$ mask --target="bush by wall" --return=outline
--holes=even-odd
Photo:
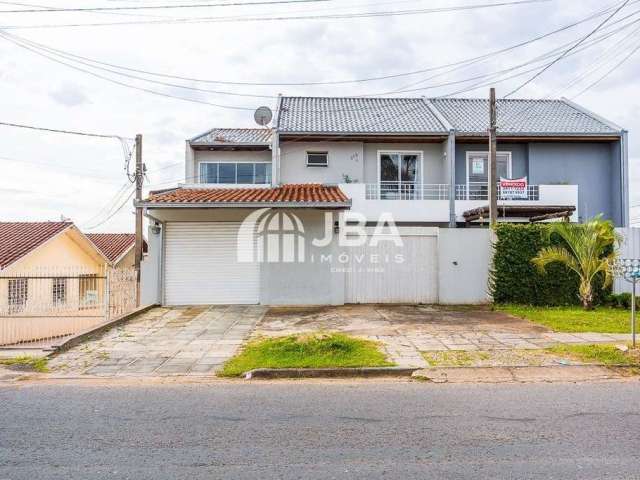
[[[504,224],[496,225],[496,238],[493,265],[490,278],[490,289],[495,303],[512,303],[545,306],[555,306],[579,304],[578,287],[579,282],[577,274],[569,270],[563,265],[555,263],[548,266],[546,274],[540,274],[531,261],[543,247],[560,243],[558,239],[549,239],[546,230],[548,226],[541,224]],[[594,291],[595,303],[600,303],[607,293],[602,291],[602,279],[597,279],[594,283]]]

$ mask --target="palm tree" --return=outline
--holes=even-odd
[[[532,260],[541,273],[546,273],[545,268],[548,264],[555,262],[561,263],[578,275],[580,281],[579,288],[579,294],[583,307],[587,310],[593,309],[593,280],[599,274],[605,275],[603,287],[607,287],[612,282],[611,265],[616,255],[615,248],[622,238],[615,232],[612,222],[603,220],[599,215],[582,224],[575,224],[564,222],[550,224],[548,233],[550,237],[555,234],[561,238],[564,245],[543,247]]]

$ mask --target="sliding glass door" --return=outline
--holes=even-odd
[[[421,162],[422,158],[420,154],[416,152],[400,152],[396,153],[392,152],[379,152],[379,160],[380,198],[385,199],[413,199],[418,191],[420,182],[421,170]]]

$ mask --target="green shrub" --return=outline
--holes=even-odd
[[[618,294],[609,294],[604,297],[603,304],[607,306],[629,310],[630,310],[632,301],[632,297],[630,293],[625,292]],[[640,310],[640,297],[636,297],[636,309]]]
[[[575,305],[581,303],[578,293],[579,277],[560,263],[548,264],[546,275],[540,274],[531,261],[543,247],[560,244],[560,240],[553,237],[549,239],[547,234],[548,224],[509,224],[505,223],[496,225],[495,231],[496,235],[493,264],[490,276],[490,289],[495,303],[506,303],[542,306],[552,306]],[[608,292],[602,290],[603,277],[599,277],[594,284],[595,303],[601,303]]]

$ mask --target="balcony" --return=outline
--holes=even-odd
[[[446,184],[418,184],[406,182],[381,182],[372,184],[362,184],[356,183],[340,184],[340,187],[352,201],[352,211],[365,215],[367,221],[376,222],[382,213],[391,214],[396,222],[424,222],[445,223],[449,222],[449,200],[450,186]],[[572,222],[578,220],[578,185],[528,185],[526,198],[517,199],[508,197],[498,188],[498,205],[516,205],[533,206],[537,205],[554,206],[575,206],[576,210],[571,218]],[[455,213],[457,221],[464,222],[463,212],[488,205],[488,184],[460,184],[455,186]]]

